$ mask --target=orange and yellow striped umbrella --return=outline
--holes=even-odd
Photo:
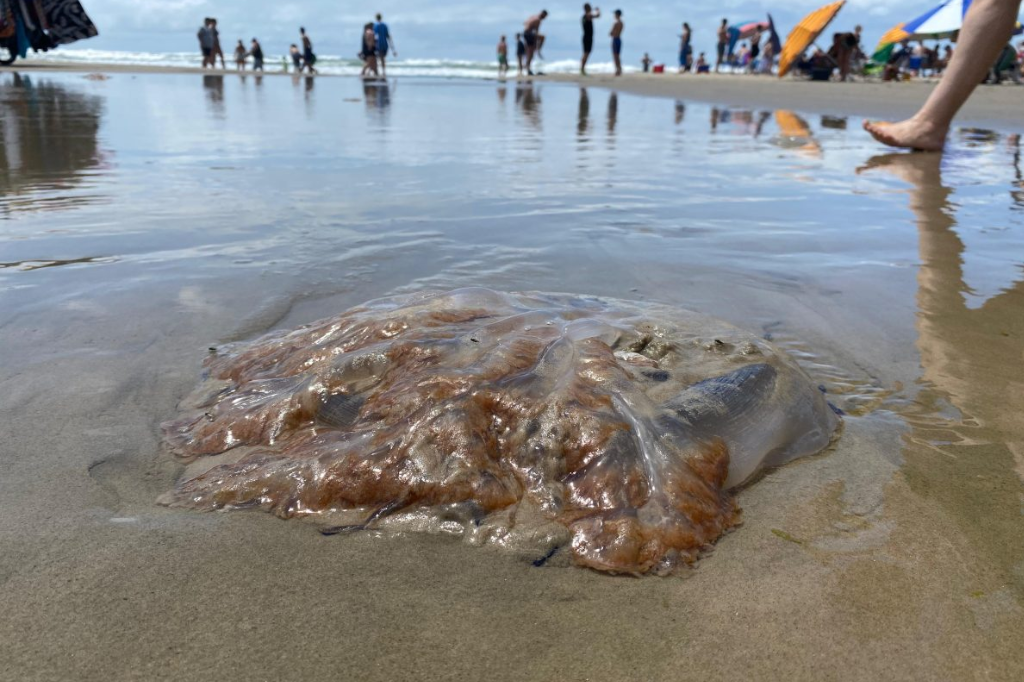
[[[839,0],[813,11],[802,19],[792,30],[788,35],[780,55],[778,74],[780,78],[786,75],[794,63],[800,56],[817,38],[820,33],[826,28],[846,2],[846,0]]]

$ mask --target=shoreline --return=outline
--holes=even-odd
[[[504,82],[551,82],[609,89],[642,96],[680,99],[727,106],[788,109],[810,113],[877,118],[904,118],[914,113],[927,97],[937,81],[883,82],[817,82],[740,74],[679,75],[674,73],[656,74],[628,73],[619,77],[608,74],[581,75],[558,73],[526,78],[508,77]],[[956,125],[971,125],[1013,132],[1024,132],[1024,124],[1018,112],[1024,104],[1024,87],[1003,85],[978,87],[956,118]],[[0,72],[62,72],[114,74],[198,74],[220,76],[240,76],[297,77],[295,73],[279,71],[260,72],[186,67],[36,61],[0,68]],[[359,78],[354,75],[318,74],[322,78]],[[503,82],[496,76],[486,82]]]

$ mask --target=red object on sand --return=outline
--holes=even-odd
[[[659,65],[654,65],[652,68],[652,72],[655,73],[664,73],[665,68],[664,64],[657,64]]]

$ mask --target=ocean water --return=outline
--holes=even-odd
[[[593,680],[700,679],[1016,679],[1022,666],[1024,434],[1021,429],[1024,333],[1024,163],[1018,134],[960,127],[944,155],[890,153],[870,140],[855,118],[640,97],[566,84],[410,77],[372,84],[353,78],[264,78],[250,75],[22,73],[0,72],[0,460],[1,670],[13,679],[202,679],[210,677],[314,677],[329,669],[372,680],[416,679],[433,670],[462,679],[551,679],[571,673]],[[570,568],[544,567],[438,537],[320,536],[307,526],[255,513],[198,514],[156,506],[182,470],[160,447],[160,428],[199,381],[208,348],[325,318],[378,296],[467,286],[567,292],[673,304],[723,318],[789,351],[846,416],[835,448],[784,467],[737,493],[745,523],[684,575],[662,580],[617,579]]]
[[[191,52],[173,52],[157,53],[64,48],[53,51],[31,55],[32,60],[73,63],[201,68],[202,64],[201,54]],[[388,59],[387,68],[391,76],[448,78],[492,79],[496,77],[496,62],[438,59],[396,59]],[[320,73],[331,75],[359,75],[363,65],[360,59],[332,55],[318,55],[316,67]],[[540,73],[577,73],[580,63],[575,60],[547,61],[536,59],[534,69]],[[286,54],[272,55],[268,54],[264,64],[267,72],[284,71],[291,69],[291,60]],[[594,73],[613,73],[614,63],[595,61],[587,67]],[[226,53],[227,67],[233,70],[235,66],[231,55]],[[624,66],[625,72],[635,72],[639,70],[636,66]],[[511,65],[514,74],[515,66],[514,60]]]

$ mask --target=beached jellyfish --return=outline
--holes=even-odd
[[[186,416],[163,427],[170,448],[191,463],[177,487],[160,502],[200,510],[260,508],[285,518],[312,517],[329,533],[364,528],[433,530],[460,534],[473,542],[528,549],[542,559],[561,549],[578,565],[615,573],[668,572],[681,561],[688,562],[738,522],[738,509],[729,491],[764,469],[826,448],[840,423],[818,389],[792,360],[763,340],[711,317],[662,305],[558,294],[508,293],[474,288],[380,299],[294,331],[275,332],[256,341],[217,349],[207,360],[208,380]]]

